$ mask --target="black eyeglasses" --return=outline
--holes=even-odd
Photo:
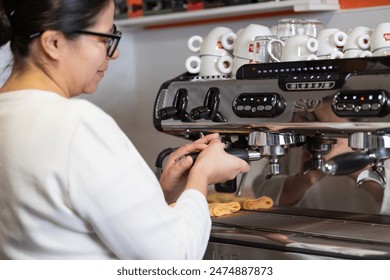
[[[112,34],[95,32],[84,30],[78,30],[74,32],[76,33],[102,37],[108,38],[107,45],[107,56],[111,58],[114,54],[119,44],[122,34],[122,32],[118,30],[117,29],[116,25],[114,23],[112,31]],[[44,33],[42,32],[37,32],[28,36],[30,40],[35,38],[38,37]]]
[[[105,33],[94,32],[85,30],[79,30],[75,32],[77,33],[96,36],[108,38],[107,45],[107,56],[111,58],[114,54],[119,44],[122,34],[122,32],[118,30],[115,24],[113,26],[113,30],[111,34]]]

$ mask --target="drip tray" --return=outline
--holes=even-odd
[[[390,221],[388,216],[364,215],[312,210],[297,210],[275,209],[271,211],[256,212],[250,211],[241,211],[231,215],[212,219],[213,223],[212,231],[208,249],[205,258],[220,259],[226,259],[233,258],[225,253],[221,255],[220,251],[229,252],[228,248],[234,248],[235,259],[237,259],[237,251],[241,257],[246,253],[253,252],[244,258],[262,259],[264,255],[268,256],[271,250],[273,258],[290,259],[292,255],[299,259],[303,257],[349,259],[390,259]],[[258,250],[259,254],[252,254]]]

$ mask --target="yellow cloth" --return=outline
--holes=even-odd
[[[210,203],[209,206],[210,216],[213,217],[218,217],[226,215],[239,211],[241,207],[239,202],[225,202],[223,203]]]
[[[267,209],[272,207],[273,205],[273,200],[270,198],[266,196],[263,196],[257,199],[248,199],[243,202],[242,208],[246,210],[250,210]]]
[[[250,210],[267,209],[272,207],[273,205],[273,200],[267,196],[263,196],[259,198],[255,199],[256,198],[242,197],[236,197],[235,195],[226,193],[212,193],[208,195],[207,200],[210,203],[215,203],[236,202],[240,203],[241,208],[246,210]]]

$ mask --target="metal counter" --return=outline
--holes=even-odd
[[[210,240],[204,259],[390,259],[390,216],[359,214],[308,209],[285,209],[277,208],[269,211],[241,211],[225,217],[214,218]]]

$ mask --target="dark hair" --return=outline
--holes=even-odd
[[[108,4],[111,0],[16,0],[0,0],[0,47],[10,41],[11,50],[14,56],[15,63],[20,59],[27,57],[29,53],[29,46],[32,41],[31,35],[48,30],[55,30],[63,32],[69,39],[75,38],[79,35],[74,31],[86,29],[97,22],[97,16]]]

